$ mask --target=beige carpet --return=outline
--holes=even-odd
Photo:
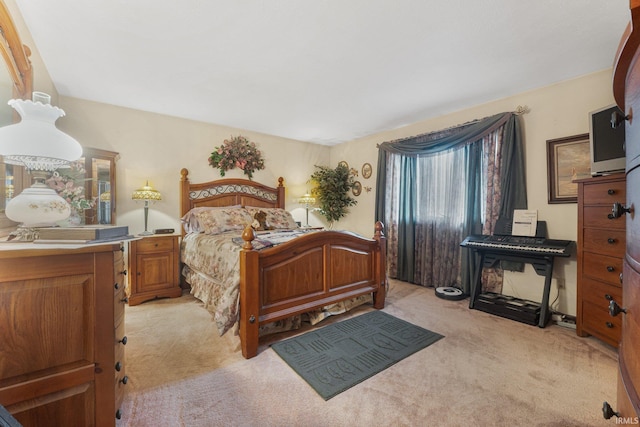
[[[191,296],[153,301],[126,309],[128,390],[119,426],[419,426],[606,426],[612,423],[603,419],[601,409],[603,401],[615,402],[617,355],[614,349],[593,338],[578,338],[573,330],[551,325],[543,329],[468,309],[468,301],[446,301],[436,297],[432,290],[392,280],[385,312],[444,335],[443,339],[328,401],[324,400],[268,347],[269,343],[292,334],[281,334],[263,341],[257,357],[246,361],[241,357],[238,339],[230,334],[218,338],[208,312]],[[337,321],[372,309],[368,306],[327,321]]]

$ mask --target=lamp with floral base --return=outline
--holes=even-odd
[[[0,153],[5,163],[24,166],[32,176],[33,182],[31,187],[24,190],[7,204],[5,212],[8,218],[21,224],[17,230],[10,235],[8,240],[23,241],[31,241],[37,238],[37,227],[50,226],[69,217],[71,210],[69,204],[45,183],[48,174],[82,157],[82,147],[75,139],[56,128],[55,121],[66,114],[63,110],[50,104],[50,96],[40,92],[33,92],[33,100],[11,99],[8,104],[19,113],[22,120],[18,123],[0,128]]]

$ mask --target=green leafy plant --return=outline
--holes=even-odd
[[[315,185],[312,190],[312,194],[316,199],[319,205],[319,212],[332,224],[348,214],[348,207],[356,205],[357,201],[348,195],[355,185],[355,179],[350,173],[349,169],[343,165],[338,165],[335,169],[325,166],[316,166],[317,170],[311,175],[310,181]]]
[[[227,170],[235,168],[239,168],[251,179],[255,170],[265,169],[264,161],[262,154],[257,148],[255,143],[251,142],[245,137],[241,136],[236,136],[228,140],[224,140],[222,145],[215,147],[208,160],[209,165],[220,170],[220,174],[224,177]]]

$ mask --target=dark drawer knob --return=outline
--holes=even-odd
[[[615,270],[616,269],[612,266],[607,266],[606,268],[608,272],[614,272]]]
[[[615,300],[611,300],[609,304],[609,314],[613,317],[614,317],[621,313],[627,313],[626,309],[621,307],[617,304]]]
[[[118,249],[122,252],[126,251],[124,250],[126,249],[122,246]]]
[[[604,296],[606,300],[612,301],[611,300],[614,298],[609,294],[605,294]]]
[[[116,419],[120,420],[122,417],[122,413],[120,409],[119,408],[116,412],[115,417]]]
[[[120,300],[124,303],[128,303],[129,299],[128,301],[128,297],[125,297]]]
[[[614,327],[613,323],[609,322],[606,322],[606,327],[610,329]]]
[[[126,385],[128,382],[128,376],[124,376],[120,381],[122,384]]]
[[[608,189],[607,194],[610,195],[614,195],[616,193],[614,189]]]
[[[608,238],[607,241],[609,244],[613,244],[616,243],[616,239],[612,238]]]
[[[614,219],[618,218],[627,213],[631,213],[631,208],[628,208],[624,206],[618,202],[614,202],[613,205],[612,209],[612,213],[608,215],[609,220],[610,219]]]
[[[115,365],[115,370],[119,372],[121,371],[122,367],[122,366],[121,362],[118,361]]]
[[[114,287],[117,291],[119,289],[119,285],[120,284],[116,283],[115,282]]]
[[[119,273],[126,276],[127,274],[127,270],[124,270]]]
[[[605,401],[603,404],[603,408],[602,409],[604,418],[608,420],[614,416],[619,417],[619,413],[613,410],[609,403]]]
[[[127,343],[127,337],[125,336],[120,340],[118,340],[118,343],[122,343],[124,345],[128,344]]]

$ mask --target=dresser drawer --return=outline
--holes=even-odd
[[[139,241],[135,242],[137,251],[138,253],[145,252],[168,251],[174,251],[174,243],[176,240],[174,236],[163,236],[161,237],[153,237],[145,238]]]
[[[586,278],[585,277],[581,285],[582,299],[598,306],[605,310],[608,310],[609,301],[613,299],[619,304],[622,305],[622,291],[621,287],[606,283]]]
[[[126,347],[125,322],[121,322],[114,326],[115,336],[114,344],[115,348],[114,350],[116,355],[118,351],[124,351],[125,345]]]
[[[585,206],[583,210],[584,212],[584,227],[589,228],[601,228],[610,229],[625,230],[625,225],[626,221],[625,216],[617,218],[609,218],[609,216],[612,212],[613,202],[611,205],[603,206]],[[620,202],[624,204],[624,201]]]
[[[623,272],[622,267],[623,263],[621,258],[608,256],[590,252],[584,252],[582,267],[584,275],[593,278],[601,280],[619,287],[621,286],[620,279],[620,274]]]
[[[614,317],[610,316],[608,310],[598,305],[593,304],[587,301],[583,301],[583,330],[599,338],[613,346],[617,346],[621,336],[621,321],[620,317]]]
[[[114,325],[117,326],[123,322],[124,318],[126,298],[124,289],[122,286],[114,295]]]
[[[125,289],[126,283],[125,277],[127,273],[125,269],[124,257],[122,251],[114,251],[114,281],[115,279],[114,288],[114,296],[120,292]]]
[[[583,233],[583,247],[585,251],[588,251],[623,258],[625,251],[626,241],[625,230],[613,230],[584,228]]]
[[[584,198],[588,204],[612,204],[615,202],[624,203],[626,199],[626,184],[624,180],[620,180],[616,181],[584,185]]]

